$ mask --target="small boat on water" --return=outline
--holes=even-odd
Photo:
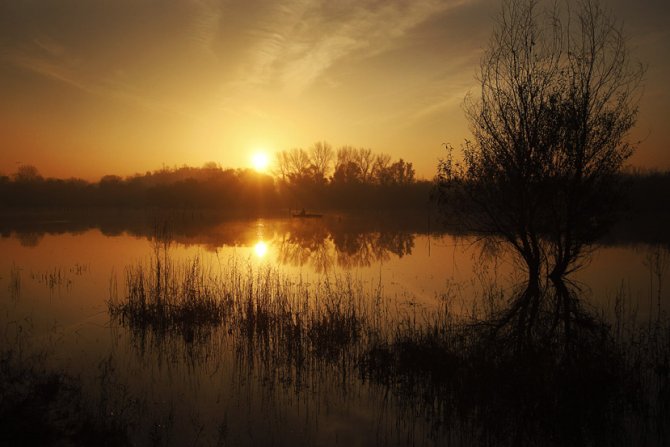
[[[324,216],[322,214],[308,213],[307,213],[304,209],[297,213],[291,213],[292,218],[320,218]]]

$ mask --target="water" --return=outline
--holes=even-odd
[[[229,218],[195,212],[175,215],[113,214],[59,218],[43,216],[5,221],[0,240],[0,299],[3,342],[10,346],[20,332],[26,350],[46,352],[49,365],[81,377],[86,389],[105,402],[100,412],[126,412],[132,421],[142,416],[142,425],[132,430],[137,441],[173,444],[288,445],[339,445],[438,444],[453,436],[448,433],[436,438],[428,417],[401,404],[402,399],[358,377],[344,376],[338,365],[319,364],[306,377],[289,364],[265,363],[224,330],[214,331],[196,348],[174,338],[158,344],[146,339],[140,343],[127,328],[110,321],[107,304],[111,294],[123,295],[126,267],[150,260],[156,234],[169,234],[171,256],[177,260],[199,258],[204,266],[215,273],[233,260],[244,269],[274,268],[299,283],[318,283],[330,278],[354,282],[371,295],[381,291],[388,309],[399,316],[422,315],[438,308],[444,296],[449,296],[455,313],[466,316],[490,284],[509,292],[522,277],[509,254],[484,252],[476,236],[439,232],[425,218],[384,215],[354,216],[334,213],[321,219],[261,218]],[[662,309],[667,309],[667,295],[662,289],[670,278],[666,245],[612,239],[595,249],[587,266],[573,276],[590,308],[608,317],[613,314],[615,297],[625,294],[640,319],[651,319],[658,311],[659,295]]]

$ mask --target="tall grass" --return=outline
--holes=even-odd
[[[20,296],[22,283],[21,276],[21,269],[13,263],[10,272],[8,288],[9,293],[11,298],[16,299]]]
[[[129,327],[140,340],[152,335],[157,341],[177,336],[194,345],[208,339],[214,333],[222,330],[229,335],[235,335],[237,341],[247,341],[246,346],[273,358],[288,360],[300,366],[311,354],[323,359],[338,360],[343,352],[355,346],[362,337],[363,328],[368,327],[369,306],[363,290],[349,277],[329,279],[313,284],[291,278],[270,267],[255,268],[233,257],[214,271],[211,266],[204,267],[199,255],[178,264],[171,256],[169,247],[163,246],[154,251],[151,261],[128,267],[125,272],[125,294],[122,300],[112,292],[108,303],[110,314],[115,320]]]
[[[348,276],[325,278],[311,284],[269,267],[253,267],[233,257],[215,269],[195,257],[181,263],[172,259],[168,246],[161,246],[148,263],[139,263],[126,269],[124,298],[110,297],[109,308],[112,316],[142,341],[150,337],[172,350],[181,339],[191,351],[212,343],[215,336],[233,344],[242,371],[262,370],[268,382],[290,384],[298,393],[305,380],[316,389],[325,376],[339,377],[344,388],[362,380],[389,393],[402,414],[431,421],[436,439],[466,445],[630,445],[639,440],[646,445],[666,445],[670,440],[670,320],[661,312],[652,326],[640,322],[631,311],[631,298],[624,293],[617,297],[614,317],[610,321],[581,309],[588,318],[574,322],[567,345],[564,332],[556,331],[551,309],[557,297],[548,289],[536,339],[520,348],[513,334],[495,330],[495,321],[511,298],[497,284],[487,282],[477,303],[465,317],[458,313],[453,296],[445,295],[435,310],[425,311],[411,305],[409,313],[392,312],[380,286],[368,289]]]

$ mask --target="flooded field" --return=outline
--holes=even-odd
[[[88,410],[109,429],[123,431],[120,444],[163,445],[467,445],[507,443],[519,436],[530,439],[554,433],[545,427],[509,428],[509,423],[525,425],[523,412],[507,419],[497,412],[510,403],[484,405],[481,401],[447,402],[432,383],[432,366],[416,375],[406,373],[402,361],[415,365],[431,360],[431,351],[391,351],[405,340],[428,339],[505,302],[524,278],[511,255],[485,246],[476,236],[436,230],[428,219],[335,214],[311,219],[279,217],[226,219],[193,213],[175,216],[115,215],[96,218],[41,219],[5,224],[0,242],[0,297],[3,349],[27,365],[37,357],[45,367],[79,379]],[[670,255],[667,244],[611,238],[593,251],[589,264],[570,278],[586,308],[621,333],[623,323],[652,329],[667,314]],[[600,435],[619,423],[610,416],[595,424]],[[624,433],[626,438],[645,431],[634,422]],[[462,395],[472,386],[462,382]]]

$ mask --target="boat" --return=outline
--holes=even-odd
[[[291,213],[292,218],[320,218],[324,216],[321,214],[311,213],[307,213],[304,209],[297,213]]]

